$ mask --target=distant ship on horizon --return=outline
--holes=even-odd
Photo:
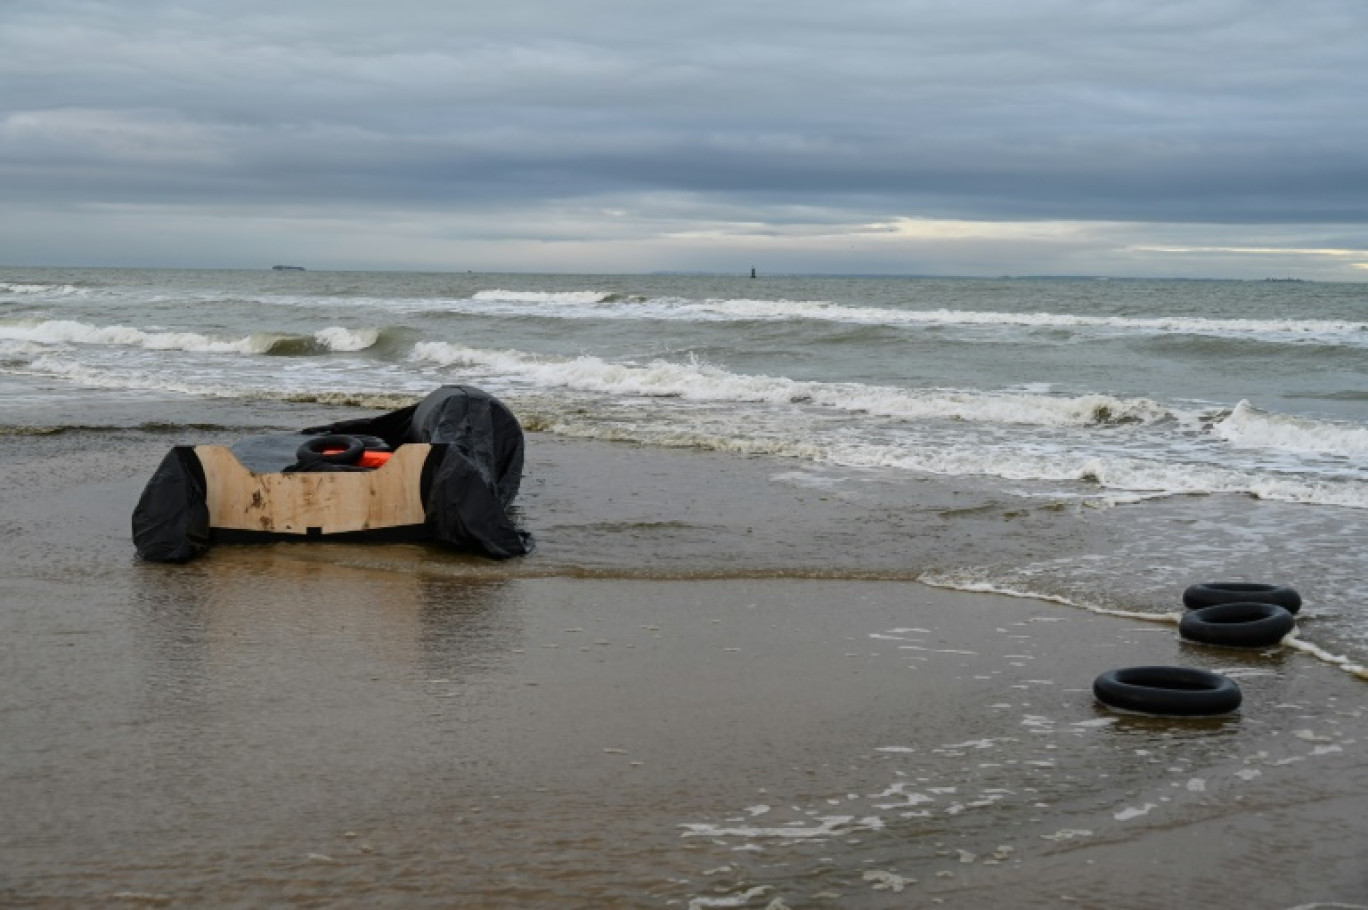
[[[284,265],[279,264],[272,266],[272,269],[278,271],[303,271],[306,269],[302,266],[290,265]]]

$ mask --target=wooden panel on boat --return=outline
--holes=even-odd
[[[425,517],[421,495],[422,468],[432,446],[425,444],[406,444],[398,447],[387,463],[374,471],[309,473],[254,473],[243,466],[226,446],[196,445],[195,452],[205,471],[210,527],[284,534],[333,534],[423,524]]]

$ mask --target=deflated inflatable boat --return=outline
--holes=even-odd
[[[373,418],[350,420],[293,433],[249,438],[231,446],[176,446],[165,458],[145,488],[132,516],[133,539],[140,558],[155,561],[184,561],[203,554],[212,543],[292,539],[363,540],[431,540],[503,559],[531,551],[532,536],[516,528],[508,512],[519,488],[523,463],[523,432],[515,417],[501,402],[477,388],[446,385],[412,406]]]

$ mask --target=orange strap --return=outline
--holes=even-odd
[[[393,453],[386,451],[376,451],[366,450],[355,464],[360,467],[371,468],[378,468],[387,463]],[[342,454],[345,449],[325,449],[322,454],[327,455]]]
[[[362,467],[373,468],[377,468],[385,465],[394,453],[386,451],[365,451],[357,464]]]

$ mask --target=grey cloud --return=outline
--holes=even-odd
[[[580,200],[695,197],[732,210],[808,210],[815,223],[913,215],[958,218],[1360,224],[1368,220],[1368,117],[1368,9],[1356,0],[1146,0],[943,3],[931,0],[650,4],[620,0],[565,0],[476,5],[433,2],[182,2],[13,0],[0,8],[0,199],[29,204],[297,205],[530,212]]]

